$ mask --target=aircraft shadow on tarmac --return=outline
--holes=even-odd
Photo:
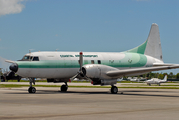
[[[116,94],[112,94],[108,91],[104,92],[104,91],[102,92],[98,91],[100,92],[96,91],[70,91],[64,92],[52,90],[36,90],[38,91],[34,94],[72,94],[70,93],[79,94],[104,94],[108,95],[106,94],[111,95],[124,95],[139,96],[146,96],[161,97],[179,97],[179,93],[178,95],[168,95],[171,93],[177,93],[176,91],[152,91],[146,90],[144,91],[140,90],[142,91],[138,90],[122,90],[120,91]],[[15,89],[13,90],[20,91],[22,92],[10,92],[6,93],[7,94],[30,94],[26,91],[28,90],[22,89]],[[167,92],[167,95],[163,95],[162,93],[166,93]],[[158,93],[156,94],[151,94],[152,93]],[[149,93],[146,92],[150,92],[150,95]],[[21,91],[25,91],[23,92]],[[161,92],[161,96],[160,94]]]

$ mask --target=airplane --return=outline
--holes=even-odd
[[[130,81],[135,82],[139,82],[138,78],[136,77],[133,78],[131,77],[126,78]]]
[[[158,84],[160,86],[161,83],[163,83],[167,82],[167,76],[166,74],[163,80],[157,78],[153,78],[149,80],[144,81],[148,84],[147,85],[151,86],[151,84]]]
[[[125,81],[123,78],[122,76],[122,78],[118,78],[117,80],[118,82]]]
[[[117,79],[126,76],[135,76],[140,75],[154,71],[179,68],[179,64],[165,64],[163,61],[161,45],[158,25],[156,23],[152,23],[149,35],[147,39],[144,43],[139,46],[124,52],[64,52],[56,51],[52,52],[48,51],[41,52],[32,52],[25,54],[23,58],[18,61],[6,60],[6,62],[12,63],[9,68],[12,72],[24,78],[30,78],[29,82],[30,86],[28,90],[29,93],[36,93],[36,88],[32,86],[32,82],[35,86],[35,82],[34,78],[46,78],[48,82],[64,82],[65,84],[61,86],[61,91],[65,92],[68,88],[67,82],[71,82],[76,78],[90,80],[93,85],[111,85],[111,93],[115,94],[118,92],[118,88],[114,85],[117,83]]]

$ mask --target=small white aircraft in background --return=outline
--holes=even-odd
[[[130,80],[129,81],[135,82],[139,82],[138,78],[136,77],[133,78],[131,77],[126,78]]]
[[[123,78],[124,77],[117,79],[118,82],[125,81]]]
[[[151,79],[146,81],[147,85],[151,86],[151,84],[158,84],[160,86],[161,83],[163,83],[167,82],[167,76],[166,74],[163,80],[157,78],[153,78]]]

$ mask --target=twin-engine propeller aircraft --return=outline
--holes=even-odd
[[[149,80],[144,81],[148,84],[147,85],[151,86],[151,84],[158,84],[160,86],[161,83],[163,83],[167,82],[167,76],[166,74],[163,80],[157,78],[153,78]]]
[[[80,52],[80,54],[77,52],[35,52],[26,54],[21,60],[17,61],[13,61],[7,60],[6,62],[14,63],[10,67],[11,72],[18,74],[22,77],[30,79],[30,85],[29,90],[28,88],[29,93],[35,93],[36,91],[35,87],[32,86],[32,83],[36,84],[34,78],[47,78],[47,82],[64,82],[65,84],[61,86],[61,91],[67,91],[68,87],[67,82],[72,81],[76,78],[81,79],[85,79],[90,80],[93,85],[111,85],[111,93],[118,93],[118,88],[113,85],[117,83],[117,79],[126,76],[130,76],[141,75],[153,71],[154,71],[179,68],[179,64],[164,64],[162,57],[162,52],[158,25],[154,23],[151,27],[150,33],[146,41],[141,45],[133,49],[127,51],[121,52]]]

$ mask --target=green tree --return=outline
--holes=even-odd
[[[179,79],[179,73],[176,74],[176,79]]]
[[[174,78],[174,76],[173,72],[171,72],[168,74],[168,78]]]
[[[163,78],[162,78],[163,80],[166,74],[167,76],[167,80],[169,78],[169,74],[167,73],[163,73]]]
[[[155,77],[155,73],[153,73],[151,72],[149,76],[150,79]]]
[[[160,73],[155,73],[155,74],[154,78],[158,78],[159,74]]]
[[[158,76],[158,79],[163,79],[164,77],[164,76],[161,72]]]

